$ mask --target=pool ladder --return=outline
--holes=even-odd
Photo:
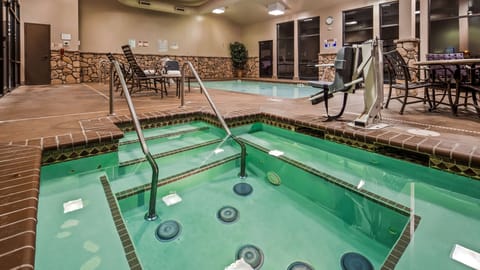
[[[143,152],[152,169],[152,175],[150,196],[149,203],[149,209],[144,218],[148,221],[156,220],[158,216],[156,213],[156,203],[158,179],[159,171],[158,166],[148,148],[143,134],[142,129],[135,110],[131,97],[118,61],[115,60],[111,62],[110,70],[109,97],[109,109],[110,115],[114,115],[113,104],[113,89],[115,77],[113,71],[115,70],[122,87],[123,92],[127,101],[128,106],[139,141]],[[209,103],[227,134],[227,138],[230,137],[241,147],[241,167],[239,177],[243,179],[247,177],[246,172],[246,148],[243,142],[239,141],[231,132],[224,119],[216,107],[193,66],[188,60],[182,67],[181,86],[181,106],[184,106],[184,97],[185,67],[189,66],[191,70],[198,82]]]

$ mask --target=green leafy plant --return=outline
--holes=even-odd
[[[239,42],[232,42],[234,43],[230,43],[230,50],[232,62],[235,69],[243,70],[247,61],[248,57],[248,52],[244,44]]]

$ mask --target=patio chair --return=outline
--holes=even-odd
[[[130,71],[126,68],[125,64],[119,61],[118,60],[121,71],[126,83],[131,83],[132,77],[132,75]],[[115,76],[114,79],[115,92],[119,90],[121,86],[119,78],[117,73],[114,71],[112,75],[113,76]],[[109,61],[110,62],[116,61],[117,60],[115,56],[111,53],[108,53],[106,54]],[[121,91],[120,94],[123,95],[123,91]]]
[[[128,62],[132,75],[133,80],[132,81],[132,88],[131,92],[133,92],[133,86],[137,86],[139,90],[140,92],[144,86],[148,89],[153,89],[158,94],[157,82],[162,80],[162,74],[155,74],[147,73],[139,66],[133,53],[129,45],[123,45],[122,48],[124,54]],[[162,98],[164,93],[160,90]],[[152,86],[153,83],[153,88]]]
[[[425,91],[432,86],[431,82],[427,80],[422,80],[418,78],[422,69],[425,73],[426,69],[412,67],[408,66],[403,58],[397,50],[395,50],[384,53],[384,61],[386,64],[389,76],[389,91],[385,107],[387,109],[391,100],[398,100],[402,105],[399,113],[403,114],[406,105],[417,103],[426,103],[425,94],[420,95],[414,90],[421,89],[425,89]],[[402,94],[392,97],[392,92],[394,88],[403,92]],[[417,74],[416,79],[412,78],[411,71]],[[415,91],[415,95],[411,93]],[[426,72],[425,76],[427,76]]]
[[[455,100],[453,100],[453,104],[452,109],[454,115],[456,115],[458,110],[458,106],[462,105],[466,108],[469,104],[475,107],[478,116],[480,117],[480,108],[479,104],[480,94],[480,79],[479,68],[469,67],[470,70],[466,70],[469,74],[466,80],[463,78],[457,79],[457,85],[456,89]],[[460,98],[463,98],[463,103],[459,105]],[[473,99],[470,104],[469,98]]]
[[[162,87],[167,95],[167,84],[170,85],[170,80],[174,80],[176,87],[176,96],[180,96],[180,86],[181,76],[180,65],[178,61],[174,60],[169,60],[165,62],[163,70],[164,75],[163,73]]]

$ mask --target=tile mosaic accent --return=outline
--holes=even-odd
[[[80,158],[98,155],[118,151],[118,140],[115,142],[110,142],[90,144],[88,145],[62,149],[58,150],[49,150],[43,151],[42,160],[42,165],[46,165],[55,163],[60,162],[72,160]]]
[[[108,181],[105,176],[101,176],[100,179],[102,185],[106,196],[115,225],[123,246],[126,257],[131,270],[141,270],[142,267],[138,258],[132,241],[129,235],[125,224],[124,223],[117,201],[113,194]]]

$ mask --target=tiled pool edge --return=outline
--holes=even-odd
[[[131,269],[134,270],[141,270],[142,268],[131,239],[123,220],[120,210],[115,197],[112,191],[109,183],[106,176],[101,176],[100,180],[105,193],[116,229],[124,249],[125,256]]]
[[[38,204],[39,183],[41,160],[41,149],[37,147],[33,147],[6,145],[0,145],[0,264],[3,269],[33,269],[35,260],[35,246]]]

